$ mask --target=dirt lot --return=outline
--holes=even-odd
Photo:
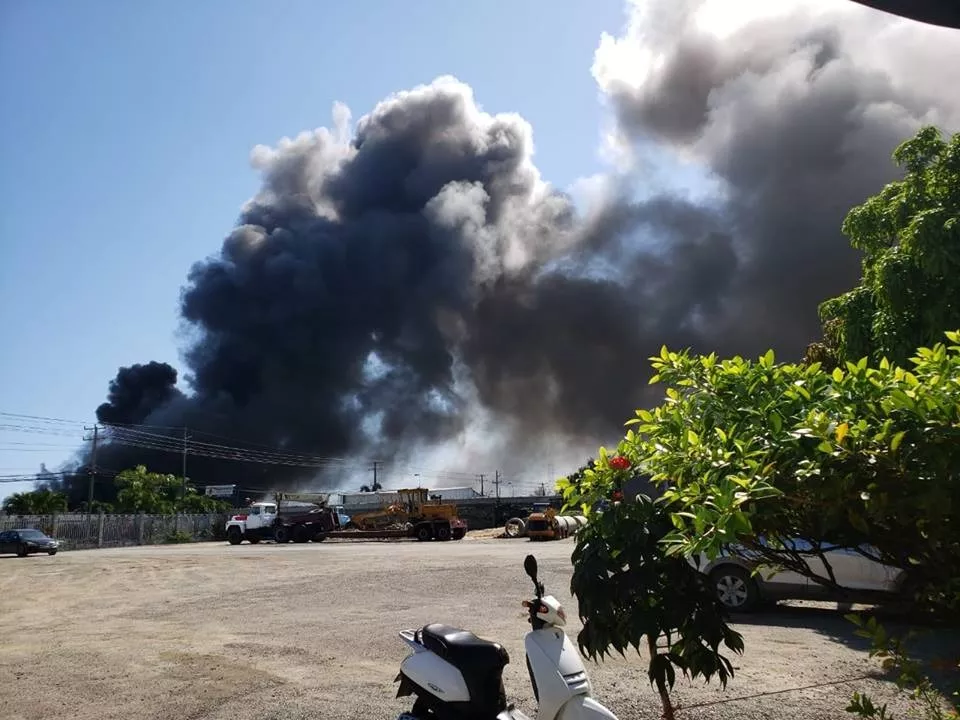
[[[392,720],[409,702],[395,700],[394,676],[406,650],[396,631],[434,621],[461,625],[505,644],[512,658],[505,675],[508,693],[530,715],[535,711],[523,662],[524,623],[519,602],[530,593],[521,560],[532,548],[538,557],[548,591],[558,596],[575,619],[575,604],[569,594],[571,540],[532,545],[528,542],[469,538],[458,543],[336,543],[277,546],[271,544],[232,546],[217,543],[62,553],[54,557],[0,558],[0,716],[6,720],[54,720],[178,718],[284,720],[299,718]],[[850,692],[857,687],[888,698],[889,686],[872,679],[727,702],[718,701],[865,676],[876,667],[852,638],[847,623],[834,612],[791,606],[739,624],[748,648],[728,689],[683,683],[677,695],[689,708],[681,718],[840,718]],[[617,658],[589,668],[600,698],[621,718],[657,718],[657,701],[645,678],[642,658]]]

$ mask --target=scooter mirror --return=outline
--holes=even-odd
[[[538,567],[536,559],[532,554],[526,556],[524,563],[524,569],[528,576],[536,583],[537,579]]]

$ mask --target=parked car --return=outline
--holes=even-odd
[[[786,599],[797,599],[871,603],[895,599],[905,594],[907,577],[905,571],[873,561],[854,549],[830,547],[823,553],[843,591],[837,591],[792,570],[779,569],[757,562],[746,549],[737,549],[735,553],[725,553],[709,563],[702,557],[700,569],[709,576],[717,590],[718,599],[731,611],[748,612],[767,602]],[[829,575],[822,559],[817,556],[803,556],[809,568],[818,575],[825,577]],[[794,539],[791,546],[800,552],[813,549],[812,543]],[[753,575],[752,570],[759,565],[759,571]]]
[[[44,552],[51,556],[56,554],[59,548],[59,543],[39,530],[26,528],[0,531],[0,554],[10,553],[23,557],[31,554]]]

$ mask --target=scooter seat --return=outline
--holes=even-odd
[[[483,676],[491,672],[500,672],[509,661],[507,650],[498,643],[482,639],[470,632],[462,629],[437,623],[425,625],[421,632],[422,642],[426,647],[458,668],[466,675],[476,675]]]

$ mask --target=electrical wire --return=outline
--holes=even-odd
[[[96,423],[104,431],[98,438],[99,442],[156,451],[240,462],[308,469],[364,472],[372,469],[374,465],[379,465],[385,476],[417,476],[421,481],[456,482],[475,487],[479,484],[480,473],[457,470],[434,469],[368,458],[333,457],[286,450],[198,430],[189,430],[184,427],[113,423]],[[0,423],[0,430],[46,435],[75,437],[84,426],[80,421],[20,413],[0,412],[0,418],[11,418],[10,423]],[[4,452],[80,448],[50,443],[20,443],[6,440],[8,444],[22,446],[17,448],[0,448]],[[541,484],[532,481],[512,482],[501,477],[500,484],[510,487],[513,492],[529,492],[542,488]],[[37,479],[38,474],[20,476],[15,480],[0,479],[12,482]],[[198,440],[197,436],[223,440],[232,443]],[[89,448],[91,437],[83,438],[84,444]],[[79,430],[69,431],[68,425],[76,426]],[[483,473],[492,477],[494,473]]]

